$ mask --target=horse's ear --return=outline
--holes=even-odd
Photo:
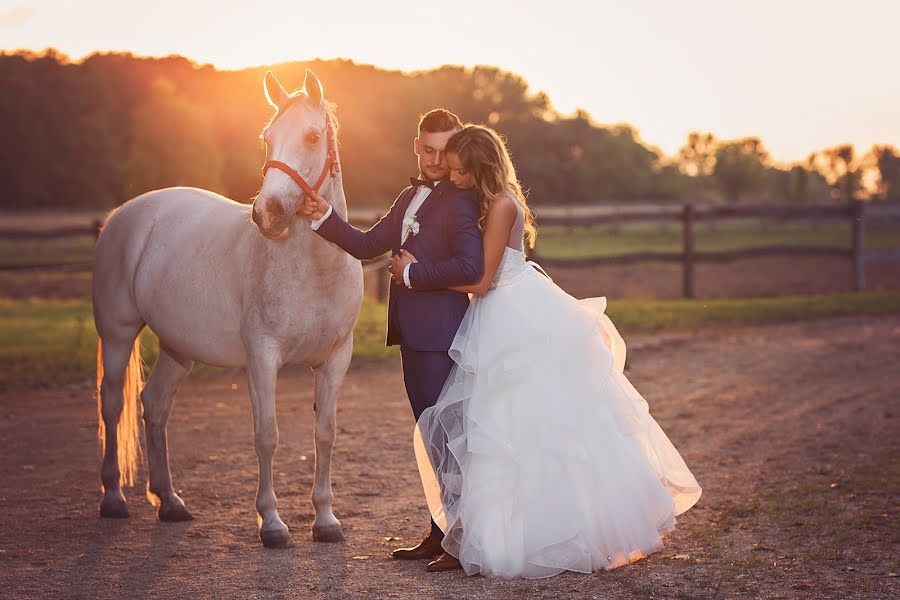
[[[307,69],[304,81],[303,87],[310,98],[314,106],[320,105],[324,96],[323,87],[316,75],[309,69]]]
[[[271,71],[267,71],[264,78],[264,88],[267,101],[275,108],[279,109],[286,103],[289,98],[288,94]]]

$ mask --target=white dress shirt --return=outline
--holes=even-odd
[[[404,214],[404,220],[415,216],[433,189],[426,186],[418,186],[415,194],[413,198],[410,202]],[[326,212],[321,218],[311,222],[310,226],[313,230],[317,230],[331,214],[333,209],[330,205]],[[407,265],[404,270],[403,275],[404,282],[407,287],[411,289],[411,284],[409,278],[409,271],[411,265]],[[404,225],[401,229],[401,245],[406,241],[411,232]]]

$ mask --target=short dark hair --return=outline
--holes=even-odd
[[[438,109],[434,109],[421,116],[418,127],[418,132],[438,133],[452,131],[461,129],[463,126],[461,121],[457,115],[445,109],[442,108]]]

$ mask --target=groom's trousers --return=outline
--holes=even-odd
[[[454,364],[447,351],[421,351],[413,350],[401,344],[401,354],[403,375],[407,393],[416,422],[425,409],[435,405]],[[432,533],[443,539],[443,533],[432,519],[431,524]]]

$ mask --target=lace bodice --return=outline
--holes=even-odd
[[[491,283],[491,289],[511,282],[527,271],[527,263],[524,251],[524,226],[525,216],[522,207],[516,202],[517,217],[511,229],[500,263]]]
[[[512,282],[525,272],[528,267],[524,252],[506,246],[499,265],[491,284],[491,288],[505,285]]]

